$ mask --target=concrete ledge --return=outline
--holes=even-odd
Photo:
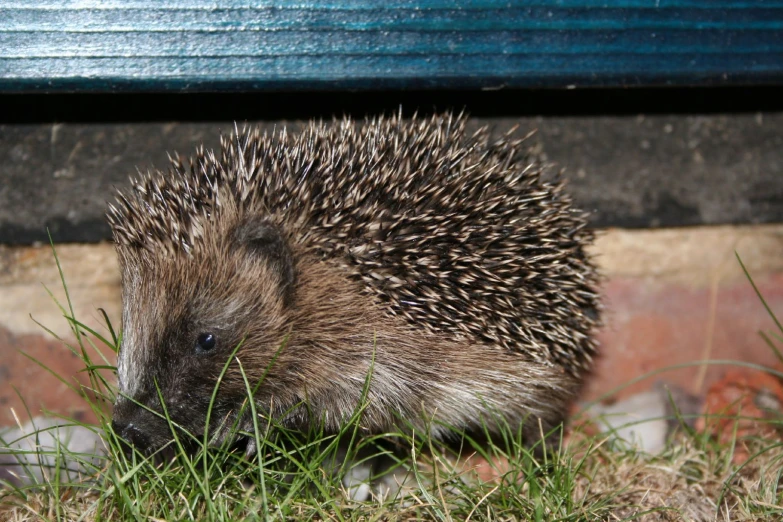
[[[771,273],[783,272],[783,225],[759,225],[755,226],[724,226],[670,229],[638,230],[611,229],[598,232],[595,245],[590,249],[603,274],[610,280],[622,278],[641,278],[699,288],[709,286],[717,278],[720,283],[734,283],[747,281],[735,255],[739,255],[749,272],[761,276]]]
[[[592,226],[634,228],[783,222],[783,112],[753,114],[574,116],[472,117],[471,126],[487,125],[499,133],[517,126],[520,137],[536,130],[529,142],[535,151],[564,170],[577,205],[591,213]],[[218,147],[219,132],[234,129],[231,119],[207,123],[150,122],[25,124],[0,125],[0,179],[0,243],[29,244],[48,241],[46,230],[50,230],[56,242],[96,242],[111,238],[104,217],[107,201],[113,200],[114,186],[125,187],[129,175],[151,168],[168,168],[167,152],[177,151],[188,156],[202,143],[208,148]],[[254,122],[269,130],[286,124],[295,130],[303,121],[263,120]],[[514,103],[506,92],[504,100]],[[251,97],[246,103],[262,101]]]
[[[39,322],[60,336],[68,336],[70,328],[52,297],[47,292],[47,288],[63,306],[67,307],[66,297],[51,248],[47,246],[17,247],[0,246],[0,287],[3,297],[0,301],[0,323],[15,334],[42,334],[42,329],[34,321]],[[92,245],[61,245],[56,248],[76,317],[93,328],[102,326],[103,320],[97,308],[103,308],[116,326],[120,324],[120,278],[113,245],[106,243]]]

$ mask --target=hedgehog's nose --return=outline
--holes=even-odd
[[[143,451],[149,447],[150,443],[149,437],[145,434],[136,426],[132,423],[127,423],[113,419],[111,425],[113,431],[129,446],[124,449],[128,452],[131,446]]]

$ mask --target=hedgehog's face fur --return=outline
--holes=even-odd
[[[292,297],[295,276],[293,257],[277,226],[262,218],[248,218],[237,224],[228,236],[217,240],[213,248],[196,250],[189,255],[182,252],[152,257],[148,252],[128,246],[118,248],[123,270],[123,337],[118,366],[120,395],[115,408],[113,424],[117,433],[140,449],[153,450],[172,439],[169,423],[162,416],[161,397],[171,421],[194,435],[203,435],[209,402],[221,372],[233,353],[242,353],[247,379],[255,384],[259,370],[267,367],[286,338],[285,310]],[[246,397],[244,380],[236,365],[229,365],[232,369],[224,377],[210,416],[211,432],[221,423],[232,422]]]

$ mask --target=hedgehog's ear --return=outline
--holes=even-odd
[[[295,279],[294,262],[293,256],[285,238],[278,227],[267,219],[260,217],[251,217],[244,220],[236,229],[234,237],[253,256],[267,263],[279,275],[281,295],[286,305],[292,302]]]

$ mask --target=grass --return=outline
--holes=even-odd
[[[9,520],[265,520],[524,520],[547,521],[634,520],[783,520],[783,445],[779,439],[734,437],[728,445],[686,429],[661,455],[653,456],[611,443],[606,434],[588,435],[577,430],[569,435],[569,444],[544,453],[524,446],[521,434],[508,428],[495,443],[484,444],[465,438],[460,456],[430,440],[403,433],[389,433],[374,437],[359,437],[362,406],[337,436],[316,429],[306,434],[287,430],[270,419],[246,435],[258,450],[251,458],[233,446],[208,447],[206,439],[177,436],[172,446],[174,459],[163,461],[135,453],[127,454],[108,426],[115,393],[112,362],[102,354],[116,350],[122,340],[107,316],[104,335],[75,319],[65,280],[55,253],[66,297],[65,305],[58,304],[74,332],[76,343],[62,342],[83,361],[90,385],[76,388],[100,420],[97,427],[69,421],[62,426],[41,428],[32,447],[14,452],[14,457],[25,461],[25,473],[36,478],[32,484],[11,486],[0,491],[0,519]],[[61,443],[61,431],[69,427],[101,434],[103,454],[77,452]],[[378,494],[365,501],[351,500],[361,485],[341,480],[359,469],[357,463],[373,464]],[[783,329],[759,294],[779,330],[764,337],[779,356],[778,344],[783,342]],[[740,465],[734,463],[733,454],[739,447],[751,456]],[[253,400],[246,402],[257,420]],[[780,433],[781,421],[769,421]]]

